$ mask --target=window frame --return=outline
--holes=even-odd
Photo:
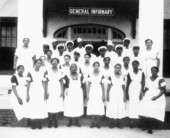
[[[2,18],[0,18],[0,47],[10,47],[8,48],[12,47],[10,48],[16,48],[17,46],[17,18],[15,17],[11,17],[7,18],[6,16],[6,18],[4,17]],[[3,27],[7,27],[5,28],[9,27],[13,28],[11,27],[16,27],[16,33],[15,31],[16,35],[14,38],[12,35],[12,30],[11,32],[11,36],[8,38],[12,38],[10,39],[15,38],[16,40],[16,45],[14,46],[12,46],[12,42],[11,41],[11,46],[7,46],[6,44],[6,46],[2,46],[2,36],[3,38],[2,33],[2,29]],[[5,40],[6,39],[9,37],[5,36]]]

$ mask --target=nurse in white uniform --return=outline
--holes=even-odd
[[[26,105],[29,100],[28,90],[29,86],[26,80],[26,76],[23,75],[24,70],[24,66],[23,65],[19,65],[18,67],[17,65],[17,73],[12,76],[11,79],[12,88],[12,92],[10,96],[10,99],[13,109],[18,120],[19,121],[24,118],[26,117],[27,108],[26,110],[27,105]]]
[[[59,61],[57,58],[53,58],[51,61],[51,67],[47,69],[47,72],[46,76],[48,81],[47,86],[48,84],[48,96],[47,103],[48,119],[49,119],[48,126],[50,129],[53,125],[56,129],[58,126],[58,114],[61,112],[63,112],[63,97],[62,84],[61,80],[62,76],[61,71],[58,67]]]
[[[149,134],[152,134],[153,124],[153,119],[160,120],[158,121],[164,122],[165,114],[166,101],[164,93],[165,93],[166,89],[166,84],[165,80],[161,77],[158,76],[159,69],[155,66],[151,68],[151,72],[152,76],[148,78],[147,77],[146,84],[146,88],[144,93],[143,93],[144,95],[139,107],[139,114],[142,118],[143,119],[142,122],[143,122],[147,125],[146,127],[148,131]]]

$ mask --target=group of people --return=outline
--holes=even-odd
[[[100,54],[97,58],[92,52],[93,50],[93,44],[87,44],[83,46],[82,39],[78,37],[76,45],[70,39],[65,43],[53,44],[53,49],[50,50],[49,45],[44,45],[43,50],[45,52],[40,55],[34,54],[36,52],[29,49],[29,38],[23,38],[23,47],[17,49],[14,64],[17,72],[12,76],[11,81],[13,93],[11,95],[11,102],[17,118],[20,120],[23,118],[28,118],[31,129],[42,128],[42,119],[49,117],[48,118],[48,127],[58,127],[58,114],[62,112],[65,117],[68,117],[68,127],[75,125],[79,127],[81,126],[79,120],[81,116],[86,115],[91,116],[91,123],[90,128],[96,127],[101,128],[101,119],[104,115],[110,120],[108,125],[111,129],[116,126],[122,129],[122,119],[126,117],[130,117],[130,126],[134,128],[134,122],[139,119],[147,125],[146,128],[149,134],[152,134],[152,118],[159,120],[163,122],[165,114],[165,98],[164,94],[166,85],[165,80],[158,75],[159,69],[159,56],[157,52],[152,49],[153,42],[150,38],[145,41],[146,46],[146,50],[142,53],[139,45],[130,46],[130,39],[125,38],[122,45],[115,45],[109,39],[106,45],[100,46],[98,50]]]

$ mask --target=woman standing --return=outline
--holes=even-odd
[[[30,78],[30,89],[29,93],[30,97],[30,101],[28,107],[29,107],[27,117],[31,119],[31,125],[32,129],[34,129],[39,128],[37,129],[42,129],[42,127],[41,120],[47,117],[46,104],[44,100],[48,99],[47,98],[46,90],[47,90],[45,83],[45,81],[46,81],[44,77],[45,77],[45,73],[43,69],[41,69],[41,67],[42,61],[39,59],[35,61],[35,65],[33,69],[28,73],[28,77]]]
[[[88,100],[87,107],[87,115],[91,115],[92,117],[92,122],[90,126],[90,128],[96,127],[98,128],[102,127],[100,125],[101,116],[105,115],[104,114],[104,104],[105,100],[104,93],[104,87],[102,83],[103,76],[102,73],[99,68],[100,68],[100,63],[98,62],[94,62],[93,65],[93,71],[90,75],[90,77],[89,82],[90,80],[90,86],[87,93],[87,102]]]
[[[89,76],[92,69],[91,55],[86,53],[84,56],[84,62],[80,65],[83,77],[83,86],[82,84],[83,90],[84,104],[84,117],[86,117],[87,113],[87,93],[89,86]]]
[[[152,119],[156,119],[160,121],[164,122],[165,112],[166,102],[164,92],[165,94],[166,88],[166,83],[164,79],[158,76],[159,69],[155,66],[151,68],[151,72],[152,76],[147,79],[146,82],[146,87],[145,91],[144,96],[140,104],[140,111],[139,115],[142,117],[142,121],[146,122],[145,123],[149,134],[152,134],[152,123],[153,123]]]
[[[104,84],[105,94],[105,98],[107,95],[108,84],[109,85],[111,83],[109,79],[110,75],[112,72],[112,70],[110,66],[110,61],[111,61],[110,57],[104,57],[103,61],[104,63],[104,65],[101,70],[104,76],[104,78],[102,82]],[[106,104],[107,104],[105,100],[105,110],[106,108]]]
[[[144,89],[145,83],[145,77],[144,73],[140,70],[139,70],[138,66],[139,68],[139,61],[135,60],[132,63],[133,71],[129,72],[127,76],[127,82],[126,91],[128,103],[128,107],[127,111],[128,113],[128,117],[131,119],[130,126],[132,129],[134,126],[134,121],[139,118],[139,102],[141,98],[141,95]]]
[[[115,64],[114,69],[115,69],[113,75],[111,75],[111,85],[108,87],[110,87],[107,92],[107,102],[106,116],[111,119],[110,128],[112,128],[116,125],[118,126],[116,127],[122,128],[121,121],[125,116],[125,104],[126,100],[125,91],[125,82],[124,77],[121,71],[121,64],[117,63],[119,64]]]
[[[83,99],[82,82],[82,75],[78,73],[77,69],[78,69],[77,65],[73,63],[70,67],[70,73],[64,76],[64,78],[63,78],[66,83],[65,90],[64,108],[64,116],[68,117],[69,119],[69,123],[68,121],[67,127],[69,127],[73,125],[73,121],[75,120],[75,124],[78,128],[79,127],[81,126],[79,122],[79,117],[83,115]]]
[[[62,85],[61,78],[61,72],[58,68],[59,60],[57,58],[53,58],[51,61],[51,65],[53,65],[47,70],[47,74],[46,76],[48,81],[47,83],[48,91],[47,95],[48,95],[47,103],[48,119],[49,119],[48,126],[50,129],[52,126],[52,125],[56,128],[58,127],[58,123],[57,122],[58,118],[58,114],[59,112],[63,112],[63,92],[62,88],[64,88],[60,85]]]
[[[11,79],[12,89],[13,92],[11,93],[10,98],[11,103],[16,116],[18,120],[18,121],[24,118],[25,116],[26,118],[26,100],[28,103],[29,99],[29,95],[28,92],[29,86],[26,80],[26,77],[23,76],[24,68],[24,66],[22,65],[18,65],[17,68],[17,73],[13,75]]]
[[[153,41],[150,39],[148,39],[145,41],[146,49],[143,54],[144,60],[144,70],[146,77],[147,78],[151,76],[151,71],[150,71],[153,66],[157,66],[159,69],[160,63],[160,59],[158,51],[157,52],[156,48],[153,47]]]

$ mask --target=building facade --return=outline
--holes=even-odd
[[[170,9],[169,11],[170,4],[169,0],[93,0],[29,0],[1,0],[0,5],[0,77],[1,79],[6,81],[0,81],[2,87],[10,87],[9,77],[12,74],[15,49],[22,46],[22,39],[26,37],[30,38],[30,46],[37,50],[42,49],[42,44],[48,44],[52,46],[53,39],[63,42],[67,40],[74,40],[78,37],[82,38],[84,42],[89,42],[93,43],[96,51],[101,41],[111,40],[115,43],[121,43],[125,37],[131,38],[131,46],[138,43],[143,50],[145,47],[144,41],[149,38],[153,40],[154,44],[153,48],[159,51],[161,59],[161,67],[160,72],[162,76],[166,78],[168,88],[170,85],[170,61],[168,61],[170,45]],[[88,13],[91,10],[96,10],[95,14]],[[106,13],[108,9],[111,13]]]

